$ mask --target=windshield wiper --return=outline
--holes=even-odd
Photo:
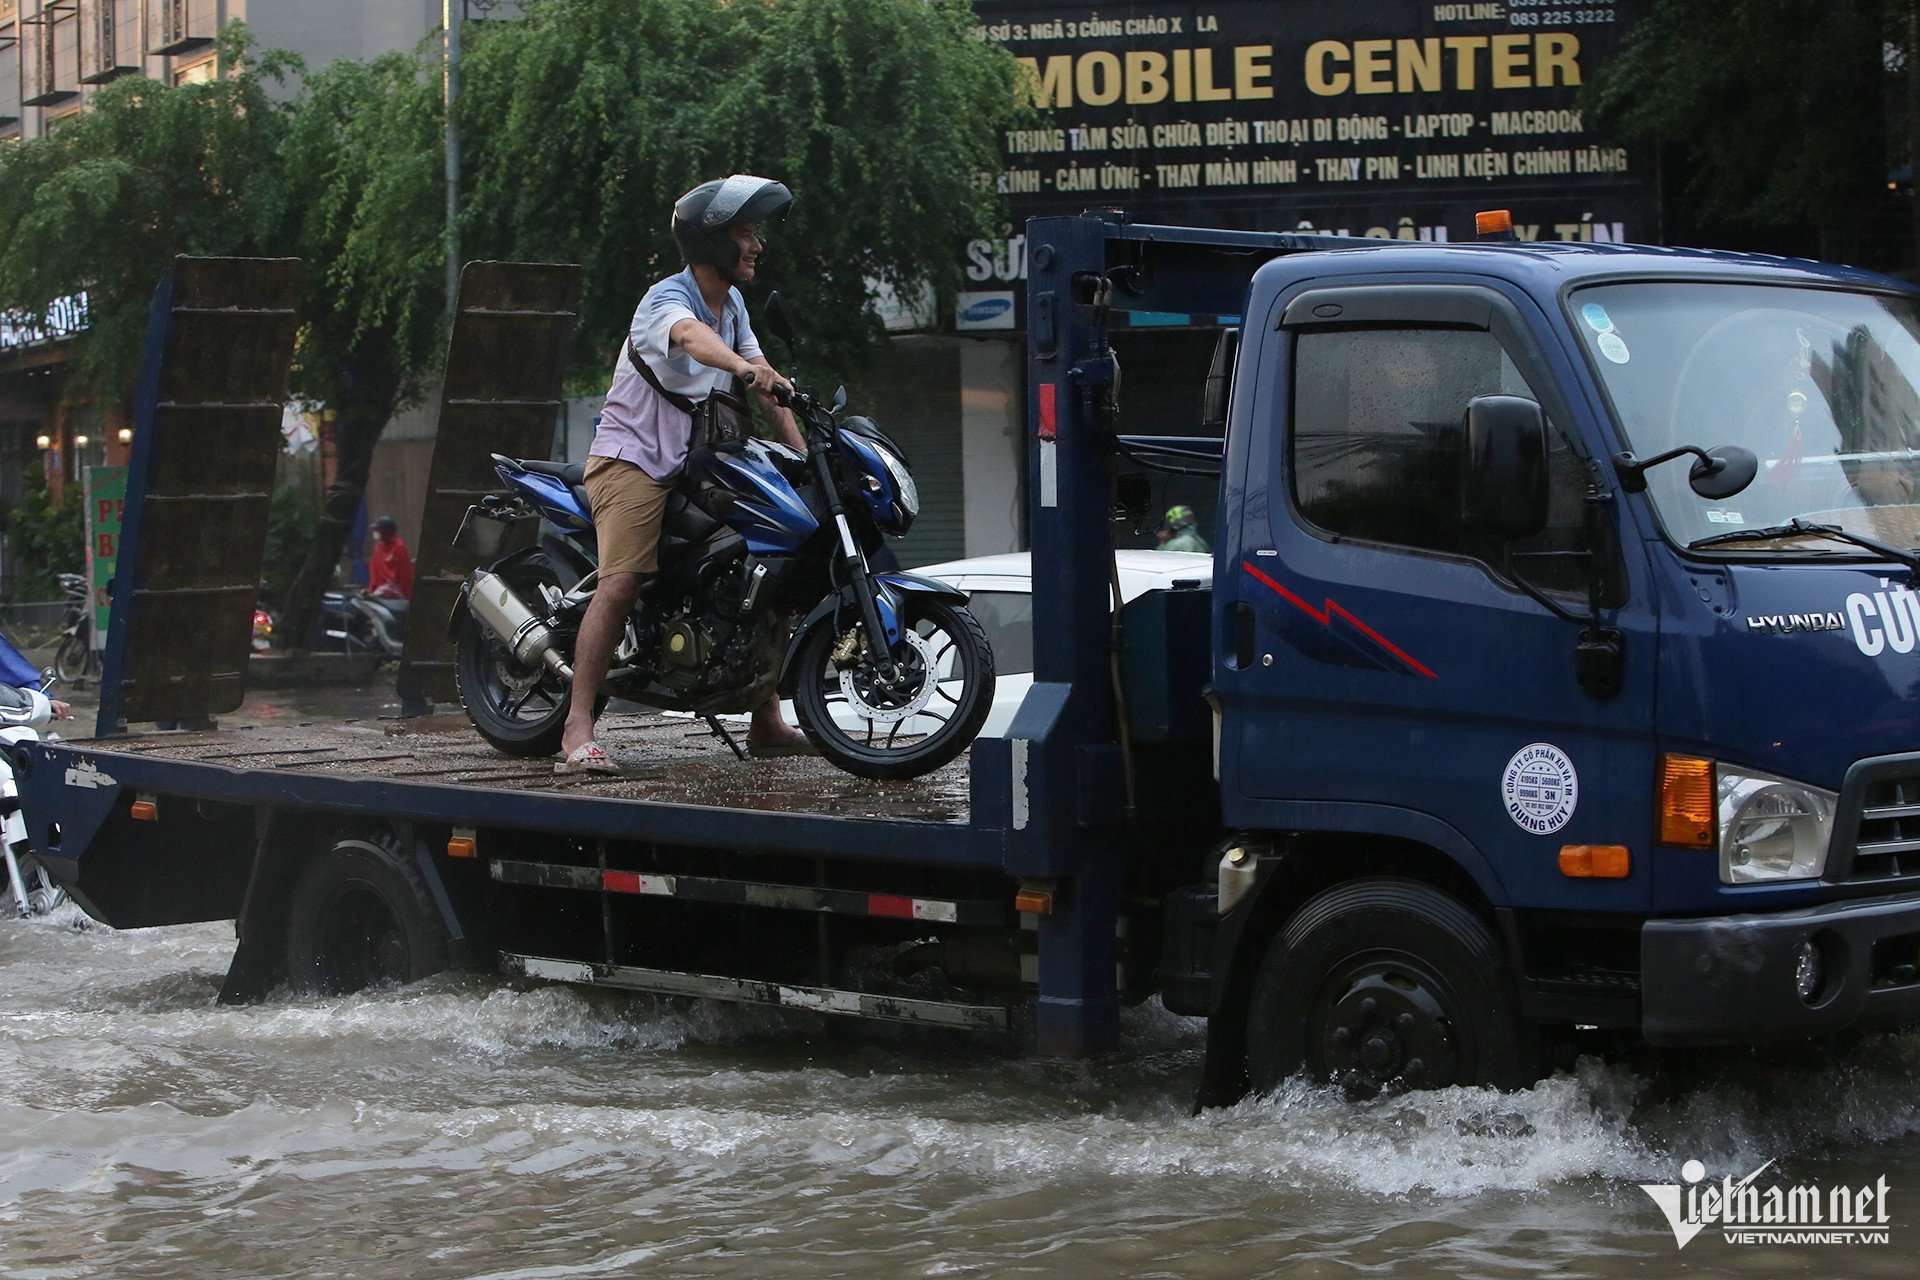
[[[1796,517],[1786,524],[1737,530],[1698,539],[1688,543],[1688,549],[1693,550],[1738,542],[1763,541],[1800,536],[1816,536],[1849,543],[1903,564],[1912,574],[1920,574],[1920,555],[1913,550],[1902,548],[1854,533],[1835,525],[1811,522],[1802,517]]]

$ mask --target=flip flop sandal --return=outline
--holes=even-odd
[[[554,770],[556,774],[588,773],[619,774],[621,770],[617,762],[594,741],[589,741],[573,751],[562,760],[555,763]]]

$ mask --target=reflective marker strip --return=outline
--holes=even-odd
[[[950,922],[957,920],[957,909],[955,903],[935,900],[926,900],[886,895],[869,895],[869,915]]]
[[[490,865],[492,877],[501,882],[578,889],[598,889],[613,893],[670,897],[719,903],[959,924],[964,915],[971,924],[990,924],[1005,920],[1005,906],[996,902],[919,899],[913,897],[689,876],[650,874],[495,859]]]
[[[607,871],[602,874],[602,887],[611,892],[673,896],[676,891],[676,879],[671,876],[650,876],[637,873]]]
[[[1044,382],[1038,386],[1038,400],[1039,418],[1037,436],[1044,441],[1053,441],[1057,436],[1057,408],[1058,388],[1056,383]]]

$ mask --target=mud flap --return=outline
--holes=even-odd
[[[286,980],[286,927],[290,892],[310,846],[302,836],[300,814],[269,810],[256,816],[256,850],[240,914],[236,920],[237,946],[217,1002],[234,1005],[257,1002]]]

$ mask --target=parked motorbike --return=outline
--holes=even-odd
[[[891,536],[905,535],[918,511],[918,495],[903,451],[867,417],[845,415],[844,387],[827,404],[803,388],[787,400],[810,447],[804,456],[779,443],[747,438],[696,448],[667,504],[659,573],[643,591],[616,649],[604,693],[668,710],[712,716],[749,712],[780,690],[793,698],[800,726],[824,757],[848,772],[874,778],[916,777],[954,759],[976,735],[991,706],[995,679],[991,651],[962,591],[911,573],[873,571],[869,560]],[[579,466],[492,456],[507,491],[470,508],[456,544],[490,560],[467,579],[452,619],[460,694],[471,721],[486,740],[508,754],[535,756],[557,752],[567,712],[577,631],[597,582],[594,528]],[[526,535],[536,517],[541,522],[531,546],[499,555]]]
[[[102,667],[100,654],[93,646],[93,612],[91,587],[86,578],[79,574],[58,573],[55,579],[65,594],[66,611],[62,619],[62,634],[57,646],[51,671],[56,678],[78,689],[88,680],[98,680]]]
[[[408,602],[400,599],[351,590],[326,592],[322,595],[320,616],[324,648],[353,655],[374,654],[382,661],[398,659],[403,649]]]

